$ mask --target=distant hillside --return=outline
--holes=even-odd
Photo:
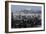
[[[30,10],[22,10],[18,12],[22,13],[21,12],[28,14],[26,13],[41,13],[41,11],[40,10],[36,11]]]
[[[22,13],[27,14],[32,13],[37,14],[41,14],[41,11],[40,10],[36,11],[32,10],[20,10],[22,11],[17,11],[13,13],[13,15]]]

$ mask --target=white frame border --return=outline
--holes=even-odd
[[[20,31],[27,31],[32,30],[30,31],[35,30],[43,30],[44,28],[44,5],[40,4],[28,4],[24,3],[26,4],[22,3],[11,3],[10,1],[9,6],[9,17],[8,15],[9,19],[8,17],[9,22],[7,23],[9,23],[8,26],[9,24],[8,29],[9,32]],[[11,5],[21,5],[32,6],[41,6],[42,7],[41,11],[42,9],[42,26],[38,28],[26,28],[16,29],[12,29],[11,26]]]

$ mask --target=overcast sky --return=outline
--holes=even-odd
[[[14,14],[17,10],[18,11],[26,9],[35,11],[40,10],[41,10],[41,6],[29,6],[17,5],[11,5],[11,10]]]

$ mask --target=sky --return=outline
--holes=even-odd
[[[17,11],[23,10],[28,9],[26,10],[31,10],[36,11],[41,10],[41,6],[29,6],[17,5],[11,5],[11,11],[14,13]]]

